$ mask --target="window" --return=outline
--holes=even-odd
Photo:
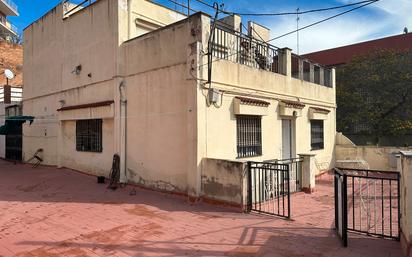
[[[237,149],[238,157],[249,157],[258,156],[262,154],[262,144],[261,121],[261,116],[237,115]]]
[[[82,120],[76,121],[76,151],[93,152],[102,152],[102,119],[92,119],[90,120]]]
[[[325,148],[324,147],[324,135],[323,120],[311,120],[311,150],[316,150]]]

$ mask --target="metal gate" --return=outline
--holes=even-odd
[[[290,180],[289,165],[287,164],[260,162],[248,162],[248,206],[250,211],[283,217],[287,218],[291,218],[290,197]]]
[[[347,245],[347,232],[352,232],[389,239],[400,240],[400,173],[392,171],[365,170],[357,169],[346,169],[335,168],[335,226],[342,239],[345,246]]]

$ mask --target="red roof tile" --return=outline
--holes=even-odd
[[[246,104],[259,105],[266,106],[270,105],[270,103],[265,101],[256,99],[241,97],[234,97],[240,100],[242,104],[243,103]]]
[[[324,65],[329,66],[335,66],[347,63],[356,55],[362,55],[377,49],[391,49],[403,51],[404,50],[412,50],[412,33],[407,33],[409,34],[404,34],[382,38],[365,42],[335,48],[311,53],[303,55],[304,57]]]

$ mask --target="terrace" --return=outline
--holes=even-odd
[[[331,69],[297,55],[290,53],[290,49],[281,49],[277,47],[233,29],[219,23],[214,30],[212,45],[212,55],[215,59],[222,59],[279,74],[286,75],[290,70],[292,78],[316,84],[327,87],[332,87],[332,74]],[[291,60],[287,61],[289,57]]]

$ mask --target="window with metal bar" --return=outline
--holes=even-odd
[[[315,150],[324,149],[324,127],[323,120],[311,120],[311,150]]]
[[[241,115],[237,115],[237,153],[239,158],[244,157],[249,157],[258,156],[262,155],[262,141],[261,116]]]
[[[102,119],[92,119],[90,120],[80,120],[76,121],[76,151],[93,152],[102,152]]]

